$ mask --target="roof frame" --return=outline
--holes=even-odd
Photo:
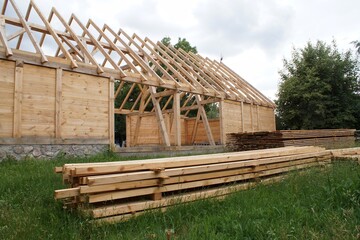
[[[208,101],[207,97],[214,99],[224,99],[275,108],[275,104],[222,62],[218,62],[194,53],[188,53],[171,45],[167,46],[157,40],[156,44],[148,38],[142,38],[136,34],[128,35],[121,27],[117,33],[106,24],[101,27],[90,19],[85,24],[73,13],[67,22],[54,7],[52,8],[47,18],[36,4],[34,0],[30,0],[24,16],[13,0],[4,0],[0,17],[0,58],[23,61],[28,63],[61,68],[68,70],[106,77],[112,77],[117,81],[121,82],[115,93],[116,97],[126,82],[132,83],[132,91],[138,86],[141,90],[132,106],[125,109],[124,103],[120,111],[138,111],[140,101],[143,107],[155,98],[163,102],[171,100],[174,91],[179,92],[179,96],[200,95],[200,101]],[[46,56],[42,48],[46,47],[45,38],[50,36],[57,46],[55,56]],[[22,43],[29,40],[34,48],[36,53],[27,51]],[[31,23],[29,19],[31,12],[41,19],[40,24]],[[54,18],[60,21],[63,30],[54,29]],[[8,7],[12,7],[16,13],[12,16],[4,15]],[[8,35],[6,31],[8,25],[20,28]],[[17,39],[16,46],[13,50],[8,42]],[[154,92],[150,86],[161,88],[161,92]],[[144,91],[152,91],[152,97],[148,94],[144,99]],[[40,40],[35,38],[36,34],[41,34]],[[30,37],[23,40],[24,35]]]

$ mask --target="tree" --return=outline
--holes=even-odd
[[[360,55],[360,41],[353,41],[352,44],[354,44],[355,48],[357,48],[357,51]]]
[[[359,69],[357,60],[349,50],[344,53],[339,53],[335,41],[331,46],[321,41],[317,41],[316,45],[310,42],[302,49],[293,49],[291,60],[284,59],[284,68],[280,72],[280,79],[277,104],[278,105],[277,112],[281,127],[287,129],[313,129],[336,128],[360,128],[360,96]]]
[[[174,46],[177,50],[178,49],[180,48],[187,52],[192,52],[196,54],[197,53],[197,49],[196,47],[192,47],[190,44],[186,39],[187,38],[180,38],[179,36],[178,41]]]

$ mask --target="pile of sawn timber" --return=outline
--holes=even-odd
[[[62,199],[65,206],[74,207],[100,221],[112,222],[124,220],[132,216],[140,214],[148,209],[160,208],[164,209],[169,206],[184,202],[188,202],[203,198],[220,197],[235,191],[249,188],[260,182],[271,182],[282,179],[284,175],[290,171],[326,164],[331,161],[331,153],[320,147],[285,147],[271,149],[251,151],[168,158],[127,161],[92,163],[66,164],[55,169],[57,173],[62,173],[64,182],[69,185],[68,189],[55,190],[55,199]]]
[[[227,139],[226,144],[228,149],[232,151],[239,151],[271,148],[289,146],[319,146],[329,148],[349,147],[355,144],[355,129],[323,129],[319,130],[281,130],[269,132],[266,131],[262,132],[240,133],[233,133],[227,134]]]
[[[354,147],[356,148],[351,148],[339,149],[331,150],[332,156],[332,157],[336,158],[345,159],[349,159],[358,160],[360,164],[360,147]]]

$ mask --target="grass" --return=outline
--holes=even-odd
[[[327,168],[309,170],[302,174],[295,173],[282,182],[266,186],[260,185],[253,189],[236,193],[222,200],[204,200],[171,208],[165,213],[155,211],[150,212],[124,223],[97,226],[91,223],[89,219],[80,218],[77,213],[63,210],[60,202],[56,202],[53,198],[53,191],[64,187],[61,182],[61,176],[53,173],[53,167],[61,165],[66,162],[89,162],[115,160],[120,160],[117,156],[105,154],[90,158],[58,159],[49,161],[26,160],[19,162],[10,160],[0,163],[0,239],[167,239],[165,231],[172,231],[171,239],[360,239],[360,165],[355,162],[346,161],[336,162]]]

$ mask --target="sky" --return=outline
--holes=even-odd
[[[90,18],[100,26],[105,23],[114,29],[122,28],[129,34],[135,33],[143,38],[148,37],[154,41],[160,40],[164,37],[171,37],[173,46],[179,37],[187,39],[198,51],[203,57],[218,60],[223,56],[223,62],[269,98],[275,100],[279,80],[279,72],[283,67],[283,59],[289,59],[294,48],[303,48],[308,41],[314,42],[321,40],[330,43],[335,40],[340,51],[345,51],[354,48],[351,42],[355,40],[360,40],[360,0],[354,0],[244,0],[127,0],[34,0],[46,17],[50,11],[51,7],[55,7],[67,20],[73,12],[84,24]],[[29,0],[15,0],[24,14]],[[4,0],[0,0],[1,5]]]

